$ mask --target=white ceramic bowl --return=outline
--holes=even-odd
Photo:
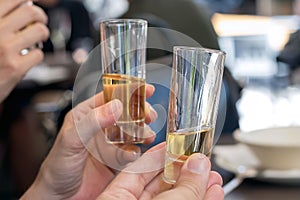
[[[278,127],[274,128],[263,129],[249,132],[242,132],[238,130],[234,132],[234,138],[239,142],[247,145],[253,152],[258,159],[260,163],[260,167],[268,169],[288,170],[295,169],[300,169],[300,127]]]

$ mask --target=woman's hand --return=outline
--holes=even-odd
[[[41,49],[37,48],[32,49],[25,55],[20,54],[22,50],[34,46],[38,43],[47,39],[49,35],[49,31],[45,24],[47,23],[47,16],[38,6],[23,4],[28,0],[0,0],[0,92],[0,103],[4,100],[29,69],[43,60],[43,53]]]

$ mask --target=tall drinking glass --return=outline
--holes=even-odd
[[[179,46],[175,46],[174,49],[172,78],[171,82],[167,129],[165,166],[164,173],[164,180],[169,183],[175,183],[179,175],[181,167],[186,159],[192,154],[198,152],[210,156],[211,154],[213,140],[218,108],[220,92],[222,81],[225,57],[225,53],[221,51],[203,48],[199,48]]]
[[[142,143],[144,140],[145,100],[145,85],[146,71],[145,67],[147,34],[147,21],[138,19],[114,19],[100,22],[101,40],[102,66],[103,77],[102,77],[105,103],[114,99],[119,99],[123,104],[123,112],[120,118],[116,122],[114,126],[105,129],[106,140],[110,143],[123,144],[131,144]]]

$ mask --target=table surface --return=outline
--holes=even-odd
[[[275,183],[271,183],[253,179],[245,179],[240,186],[239,186],[225,197],[225,200],[286,200],[300,200],[300,185],[285,184]],[[231,173],[219,167],[213,162],[213,169],[217,171],[222,175],[224,183],[225,184],[235,176]],[[235,143],[233,137],[232,139],[232,134],[226,134],[222,134],[217,144],[224,145],[228,144],[229,145]]]

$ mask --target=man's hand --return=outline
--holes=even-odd
[[[105,189],[108,184],[115,176],[116,170],[112,170],[111,165],[116,169],[116,164],[119,164],[120,169],[125,167],[127,163],[136,160],[139,148],[135,145],[117,146],[105,142],[104,134],[102,129],[113,125],[122,112],[122,103],[117,99],[105,104],[102,91],[94,97],[76,106],[66,117],[53,147],[45,161],[43,163],[37,178],[31,187],[21,199],[65,199],[69,198],[76,199],[94,199]],[[147,114],[146,121],[150,122],[156,119],[156,112],[148,107],[146,112]],[[149,136],[146,142],[152,142],[155,136],[154,132],[148,128],[145,133]],[[149,85],[146,88],[146,96],[148,97],[152,95],[154,91],[154,87]],[[105,153],[106,157],[102,158]]]
[[[202,154],[194,154],[186,161],[181,170],[181,173],[179,179],[174,187],[164,182],[163,183],[161,170],[164,162],[165,148],[164,142],[161,144],[156,146],[148,151],[139,159],[118,175],[107,188],[98,198],[97,200],[104,200],[108,199],[113,200],[127,200],[143,199],[164,200],[168,199],[173,200],[180,200],[184,199],[193,200],[220,200],[224,199],[224,193],[222,187],[222,178],[218,173],[211,171],[211,165],[209,159]],[[152,169],[158,169],[153,171],[146,170],[143,172],[135,173],[139,169],[141,165],[151,166]],[[154,159],[157,163],[152,163]],[[161,168],[157,168],[160,164]]]

